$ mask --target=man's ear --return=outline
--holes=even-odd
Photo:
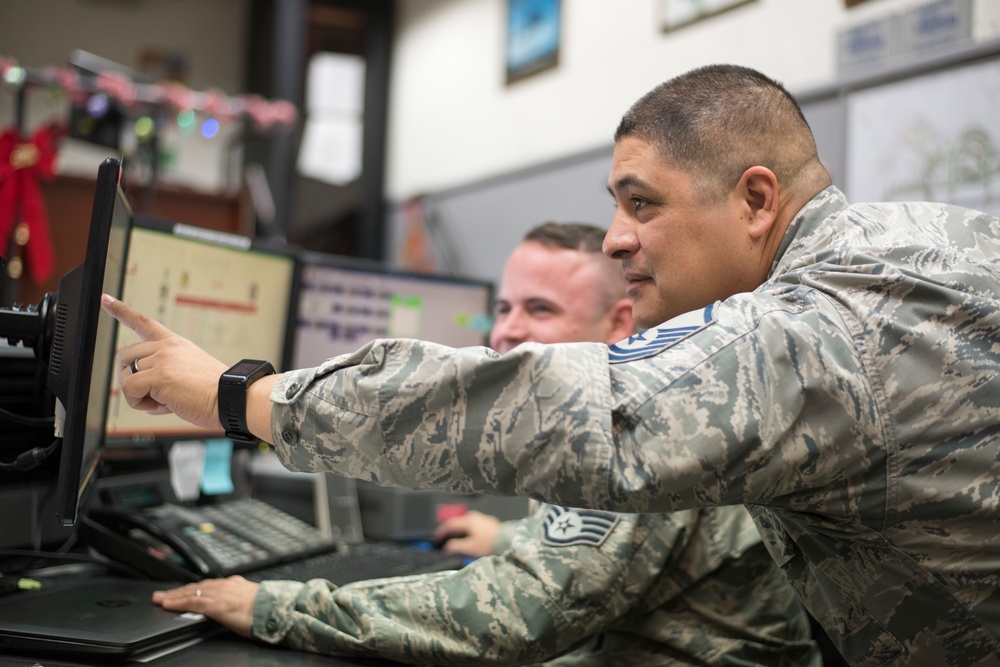
[[[778,180],[775,174],[768,168],[761,166],[752,166],[745,171],[737,185],[737,190],[742,200],[741,204],[745,207],[748,225],[747,230],[751,237],[757,239],[763,237],[771,227],[777,217],[778,209]]]
[[[609,340],[605,341],[609,345],[627,338],[635,333],[635,324],[632,312],[633,301],[628,298],[621,298],[613,305],[609,311],[609,320],[611,323],[611,329],[608,333]]]

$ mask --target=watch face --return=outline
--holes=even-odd
[[[263,365],[264,362],[252,360],[243,360],[234,366],[225,374],[234,376],[245,377],[249,375],[258,368]]]

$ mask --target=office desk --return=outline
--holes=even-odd
[[[227,631],[196,644],[146,663],[119,661],[82,661],[70,657],[62,658],[34,655],[15,656],[11,655],[0,655],[0,667],[82,667],[126,665],[133,667],[148,665],[152,667],[286,667],[293,665],[300,667],[399,667],[400,663],[377,659],[359,659],[324,656],[276,647],[248,640]]]

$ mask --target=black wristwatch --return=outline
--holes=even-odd
[[[218,388],[218,405],[219,417],[225,431],[225,436],[236,441],[252,443],[260,441],[249,432],[246,419],[247,391],[250,385],[261,378],[275,373],[275,369],[270,362],[258,360],[244,359],[231,367],[220,376]]]

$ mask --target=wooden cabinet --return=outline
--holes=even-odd
[[[15,281],[5,277],[3,306],[15,301],[25,305],[38,303],[45,293],[55,291],[62,276],[83,261],[88,236],[95,184],[94,180],[81,177],[60,175],[42,185],[56,260],[56,267],[48,281],[43,284],[36,284],[26,275]],[[126,194],[135,211],[170,220],[207,228],[251,236],[253,229],[253,211],[249,195],[245,188],[236,192],[224,194],[210,194],[163,186],[152,188],[126,187]]]

